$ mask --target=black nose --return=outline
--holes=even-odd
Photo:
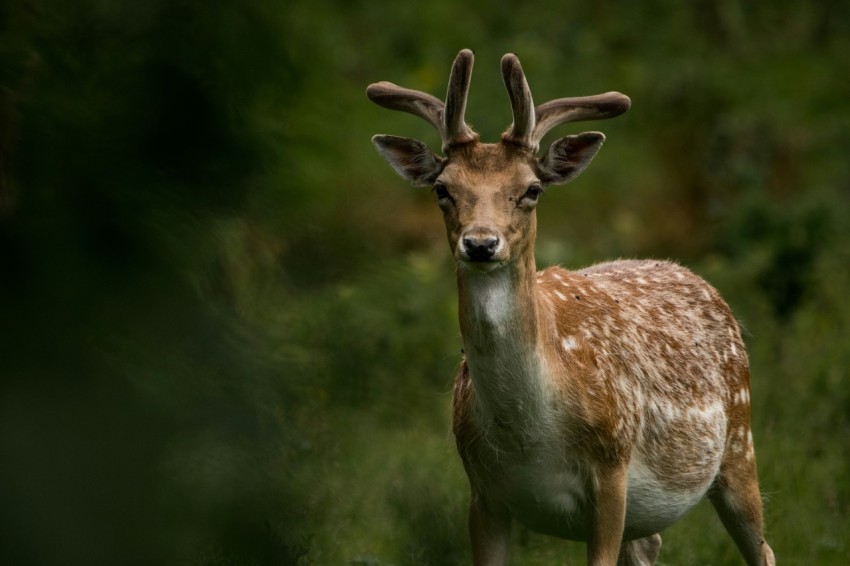
[[[485,261],[491,259],[499,244],[499,238],[491,234],[486,236],[464,236],[463,241],[464,251],[471,261]]]

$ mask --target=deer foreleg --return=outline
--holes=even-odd
[[[508,562],[510,538],[511,520],[507,514],[496,514],[486,509],[478,498],[474,497],[470,505],[469,526],[473,555],[473,562],[475,566],[505,566]]]
[[[626,505],[627,466],[622,462],[615,465],[604,465],[597,469],[593,483],[593,509],[587,546],[588,564],[592,566],[614,566],[617,562],[623,537]]]

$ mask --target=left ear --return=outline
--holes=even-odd
[[[415,186],[420,187],[431,185],[442,170],[445,163],[445,159],[434,154],[423,142],[410,138],[387,135],[375,135],[372,139],[373,143],[378,151],[400,176],[408,180]]]
[[[544,184],[563,184],[577,177],[589,164],[604,142],[605,136],[599,132],[585,132],[580,134],[568,136],[559,139],[552,143],[545,156],[539,159],[540,179]]]

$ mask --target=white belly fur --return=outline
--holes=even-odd
[[[590,517],[589,471],[578,464],[560,457],[556,460],[546,455],[544,450],[539,449],[519,460],[504,457],[489,474],[490,485],[486,492],[494,498],[496,503],[507,508],[512,517],[536,532],[573,540],[587,540],[587,527]],[[701,500],[710,486],[713,476],[703,484],[689,491],[668,489],[641,460],[640,455],[634,455],[628,470],[627,507],[624,535],[627,539],[638,538],[662,531],[677,520]]]
[[[567,460],[556,462],[543,456],[537,456],[505,464],[492,478],[500,484],[497,490],[488,490],[488,494],[497,493],[498,502],[506,507],[514,518],[535,531],[564,538],[584,540],[584,524],[586,519],[588,475],[585,470]]]
[[[627,510],[625,524],[625,538],[637,538],[660,532],[680,518],[701,500],[709,488],[713,480],[713,475],[702,485],[690,490],[670,489],[664,486],[650,469],[638,458],[633,458],[629,466],[627,496]]]

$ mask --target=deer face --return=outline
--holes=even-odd
[[[475,144],[452,152],[448,161],[433,183],[433,190],[437,203],[443,212],[449,244],[456,260],[463,266],[489,271],[502,266],[518,256],[532,245],[536,225],[535,208],[542,190],[542,183],[531,164],[528,154],[501,144]]]
[[[446,159],[435,155],[422,142],[389,136],[376,136],[373,142],[396,171],[416,185],[432,187],[437,203],[443,212],[450,248],[461,266],[488,271],[499,268],[533,249],[536,227],[536,207],[545,187],[551,184],[564,183],[577,176],[588,164],[601,146],[604,136],[594,131],[576,136],[569,136],[554,143],[544,158],[535,159],[528,149],[510,143],[482,144],[475,141],[451,148]]]

